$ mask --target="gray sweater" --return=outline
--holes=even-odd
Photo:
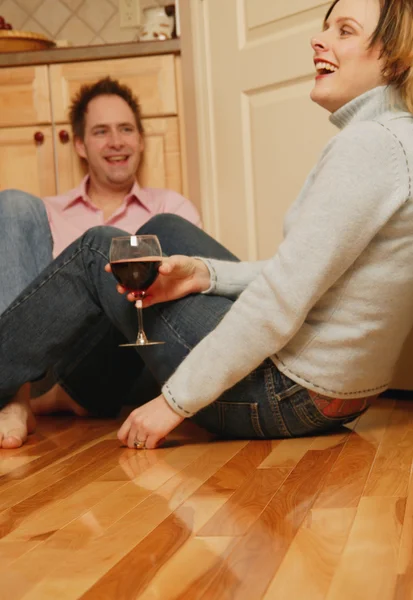
[[[347,398],[378,394],[388,387],[403,344],[413,324],[413,213],[412,190],[413,158],[413,115],[394,105],[395,92],[385,87],[378,87],[355,99],[330,116],[330,120],[342,130],[328,144],[285,219],[284,239],[274,257],[268,261],[236,263],[210,260],[208,265],[213,275],[210,293],[237,298],[231,309],[213,332],[196,346],[162,388],[165,398],[175,411],[187,418],[213,401],[269,357],[282,372],[301,385],[331,397]]]

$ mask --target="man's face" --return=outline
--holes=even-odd
[[[75,147],[79,155],[87,160],[91,181],[111,190],[133,186],[143,150],[143,139],[138,131],[134,115],[127,102],[117,95],[103,95],[90,100],[85,117],[85,130],[84,139],[75,138]]]

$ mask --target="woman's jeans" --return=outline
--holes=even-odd
[[[161,386],[166,381],[196,344],[210,332],[231,308],[232,300],[219,296],[196,294],[180,300],[151,307],[144,310],[144,326],[149,339],[162,340],[166,344],[141,348],[117,348],[121,340],[135,341],[138,324],[135,306],[117,292],[114,277],[103,270],[108,259],[111,237],[126,234],[116,228],[98,227],[90,230],[70,246],[35,278],[0,317],[0,405],[5,405],[23,383],[37,379],[52,366],[59,380],[71,396],[84,407],[101,415],[112,414],[122,406],[124,396],[134,384],[144,363]],[[357,414],[341,418],[328,418],[320,412],[306,390],[278,371],[269,359],[210,405],[195,415],[193,420],[210,431],[226,437],[255,438],[281,438],[331,431],[354,419]],[[171,215],[159,215],[140,228],[138,234],[158,234],[164,254],[183,254],[237,260],[228,251],[202,231],[179,217]]]

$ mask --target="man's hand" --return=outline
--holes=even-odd
[[[159,268],[159,273],[157,278],[150,288],[147,290],[143,300],[143,306],[146,307],[159,303],[178,299],[193,293],[199,293],[208,289],[210,285],[210,276],[209,271],[205,264],[201,260],[190,257],[180,255],[176,255],[171,257],[162,259],[162,263]],[[128,300],[136,303],[136,298],[131,292],[127,296]],[[124,294],[127,290],[118,284],[117,289],[119,293]],[[105,266],[106,272],[111,272],[110,263]]]
[[[138,448],[155,449],[173,429],[177,427],[184,419],[172,409],[166,401],[162,394],[155,399],[136,409],[131,413],[122,425],[118,432],[117,436],[119,440],[130,448]]]

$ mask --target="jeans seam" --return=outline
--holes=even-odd
[[[276,426],[280,429],[287,438],[292,436],[286,425],[281,412],[279,405],[279,399],[277,393],[276,395],[272,374],[272,368],[270,367],[265,370],[265,386],[269,403],[270,408],[273,416],[276,422]]]
[[[186,341],[167,318],[158,307],[154,306],[152,308],[156,311],[158,315],[163,321],[167,326],[169,329],[173,334],[187,350],[191,351],[192,350],[194,346],[188,344]]]
[[[51,272],[47,278],[42,280],[36,287],[31,290],[29,294],[22,296],[18,302],[12,304],[2,315],[2,317],[14,311],[18,307],[40,290],[44,285],[62,269],[65,267],[78,257],[86,246],[90,251],[100,254],[103,258],[108,259],[103,253],[87,244],[84,244],[79,248],[63,263],[56,269]],[[83,265],[86,271],[87,268],[82,257]],[[88,281],[89,284],[89,278]]]
[[[7,315],[7,314],[12,312],[18,307],[40,290],[50,279],[64,267],[75,259],[82,250],[80,247],[75,254],[71,255],[69,259],[66,261],[50,274],[47,278],[42,280],[36,287],[31,290],[29,294],[22,296],[18,302],[14,302],[2,315],[2,317]]]
[[[266,437],[261,427],[259,413],[258,407],[258,403],[252,403],[250,404],[251,408],[251,419],[254,430],[260,437],[264,438]]]

